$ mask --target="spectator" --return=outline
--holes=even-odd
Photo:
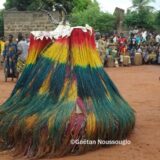
[[[156,39],[156,43],[159,44],[160,44],[160,34],[157,34],[155,38]]]
[[[147,40],[147,31],[145,30],[141,33],[142,35],[142,42],[146,42]]]
[[[120,35],[120,38],[118,39],[119,51],[120,54],[124,54],[124,53],[126,49],[127,40],[122,32]]]
[[[137,40],[134,34],[132,32],[129,42],[129,50],[135,50],[137,46]]]
[[[139,45],[141,44],[141,37],[139,33],[136,35],[136,44]]]
[[[98,41],[98,49],[102,63],[104,64],[106,56],[106,52],[107,44],[105,39],[105,35],[102,35],[100,39]]]
[[[101,37],[100,33],[98,32],[97,31],[95,35],[96,47],[98,51],[98,42]]]
[[[5,63],[5,68],[7,72],[8,75],[11,75],[16,76],[16,71],[17,55],[17,46],[13,41],[13,35],[10,34],[8,37],[8,42],[5,43],[5,45],[3,53],[3,60]]]
[[[18,45],[17,46],[18,50],[17,54],[18,52],[18,58],[17,69],[18,73],[21,73],[22,72],[25,65],[25,63],[28,51],[28,45],[26,41],[24,39],[23,35],[20,33],[19,32],[18,39]]]
[[[117,44],[118,40],[118,37],[116,33],[113,38],[113,43],[116,44]]]
[[[121,66],[123,64],[123,60],[125,53],[126,55],[127,47],[127,40],[122,32],[120,35],[120,38],[118,40],[118,49],[120,56],[120,62]]]

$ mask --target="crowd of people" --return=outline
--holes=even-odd
[[[134,31],[130,31],[128,36],[124,36],[126,35],[124,33],[107,35],[105,34],[101,34],[103,35],[97,34],[95,35],[96,45],[98,51],[100,55],[101,60],[104,65],[104,67],[111,67],[128,66],[132,65],[153,64],[160,64],[160,34],[158,33],[152,33],[145,30],[132,30]],[[17,38],[14,38],[11,34],[9,35],[7,40],[5,42],[3,38],[0,39],[0,55],[1,59],[0,60],[6,70],[6,72],[8,76],[13,75],[11,76],[17,77],[22,71],[24,67],[28,51],[29,45],[29,39],[27,35],[22,35],[22,33],[19,33]]]
[[[0,40],[0,50],[1,60],[1,64],[3,63],[5,73],[7,77],[18,77],[19,75],[22,71],[24,67],[28,51],[29,43],[28,38],[26,37],[21,33],[19,33],[17,38],[16,40],[12,34],[11,33],[5,41],[2,37]]]
[[[109,67],[112,66],[127,66],[132,65],[153,64],[160,64],[160,34],[158,33],[152,33],[145,30],[134,30],[130,32],[128,36],[126,36],[122,33],[118,34],[113,34],[109,36],[104,34],[103,35],[97,34],[96,37],[96,44],[102,61],[104,65]]]

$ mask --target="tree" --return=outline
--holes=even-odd
[[[153,7],[148,5],[150,2],[154,2],[154,0],[132,0],[133,5],[128,10],[126,16],[125,14],[125,18],[124,23],[129,27],[140,27],[153,30],[154,28],[155,30],[155,16],[153,12]],[[135,10],[129,10],[133,8]]]
[[[6,10],[7,9],[15,8],[20,11],[31,10],[31,11],[34,10],[34,11],[38,9],[39,8],[48,9],[46,10],[51,10],[53,5],[56,3],[61,3],[66,9],[68,13],[70,13],[74,7],[74,5],[73,1],[77,1],[75,0],[33,0],[35,1],[31,0],[6,0],[6,3],[4,5]]]
[[[72,12],[74,12],[86,10],[89,5],[92,5],[92,1],[90,0],[73,0],[73,7]],[[97,6],[99,5],[95,2],[97,1],[93,2],[97,4]]]
[[[160,28],[160,11],[158,11],[156,15],[155,21],[156,25],[158,25]]]
[[[132,4],[134,4],[129,8],[132,8],[138,11],[139,12],[144,9],[151,10],[155,8],[153,7],[148,5],[149,3],[154,2],[156,1],[154,0],[132,0]]]
[[[156,11],[155,18],[155,22],[154,22],[156,30],[159,32],[160,32],[160,11],[158,11],[157,13]]]
[[[88,6],[86,6],[86,9],[81,10],[77,10],[71,14],[70,19],[71,24],[74,26],[81,25],[79,26],[84,26],[85,24],[89,24],[91,26],[96,30],[102,32],[106,32],[113,31],[115,28],[115,17],[112,15],[108,13],[101,12],[98,3],[95,1],[91,3],[88,3]]]
[[[104,33],[109,32],[113,32],[114,29],[115,31],[116,27],[116,18],[112,15],[108,13],[100,12],[96,20],[96,23],[93,27],[97,30]]]
[[[0,10],[0,37],[3,36],[4,30],[3,17],[3,12],[4,11]]]
[[[16,9],[21,11],[26,10],[36,10],[41,7],[45,9],[51,10],[53,5],[56,3],[58,3],[62,4],[69,14],[74,8],[74,11],[79,10],[87,9],[86,8],[87,6],[93,2],[90,0],[33,0],[35,1],[31,0],[6,0],[6,2],[4,6],[5,6],[5,9],[16,8]]]
[[[56,1],[57,0],[33,0],[35,1],[31,0],[6,0],[6,3],[4,5],[6,10],[7,9],[15,8],[20,11],[31,10],[36,10],[41,7],[45,8],[46,9],[50,9],[52,6]]]
[[[30,4],[32,0],[26,0],[28,1],[24,0],[6,0],[6,1],[5,5],[4,3],[5,9],[17,8],[16,9],[21,11],[22,10],[27,10],[27,8]]]
[[[149,10],[142,9],[144,10],[142,10],[139,12],[133,11],[126,14],[125,17],[124,23],[128,26],[126,27],[135,27],[135,26],[140,28],[144,28],[153,30],[154,28],[155,17],[153,13],[148,11]]]

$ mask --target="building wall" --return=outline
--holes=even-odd
[[[6,36],[10,34],[12,34],[15,36],[17,36],[18,33],[21,32],[25,35],[25,34],[29,34],[32,31],[36,31],[40,30],[45,31],[43,30],[50,31],[56,28],[56,25],[51,24],[51,23],[47,14],[43,12],[31,11],[13,11],[7,10],[9,11],[5,11],[3,17],[4,15],[4,35]],[[60,17],[58,12],[56,12],[52,14],[54,18],[58,20]]]

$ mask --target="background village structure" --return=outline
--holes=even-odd
[[[11,9],[9,10],[5,10],[3,15],[4,23],[4,36],[6,36],[10,34],[13,34],[15,37],[20,32],[26,35],[30,34],[31,31],[51,31],[55,29],[56,27],[56,25],[52,24],[49,19],[48,15],[44,12],[40,11],[18,11],[15,9]],[[118,33],[123,32],[125,32],[125,30],[123,26],[123,23],[125,11],[123,9],[116,7],[114,14],[116,18],[116,24]],[[52,16],[57,20],[61,19],[60,18],[60,16],[59,12],[51,12]]]
[[[4,11],[4,15],[3,13],[4,19],[4,36],[6,36],[10,34],[12,34],[17,37],[17,35],[20,31],[23,35],[30,34],[31,31],[50,31],[55,29],[56,27],[56,25],[52,24],[49,19],[48,15],[44,12],[40,11],[22,11],[12,10],[11,10]],[[60,16],[59,12],[53,12],[51,13],[54,19],[58,20],[60,17]]]

